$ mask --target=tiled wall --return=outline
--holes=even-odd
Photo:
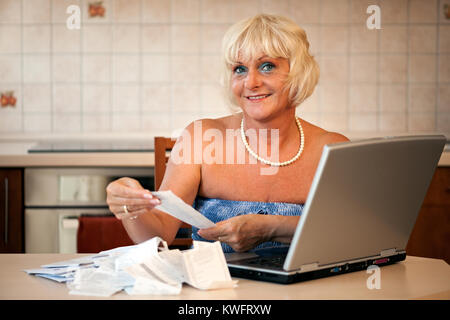
[[[220,44],[223,33],[234,22],[260,12],[276,13],[288,16],[303,26],[309,36],[312,48],[321,68],[321,78],[313,96],[297,109],[299,115],[326,129],[343,132],[350,137],[419,133],[442,133],[450,137],[450,22],[445,11],[450,1],[428,0],[184,0],[104,0],[105,16],[88,17],[88,6],[97,0],[0,0],[0,92],[14,91],[15,106],[0,107],[0,137],[118,136],[168,134],[194,119],[229,114],[223,100],[218,81],[220,66]],[[80,30],[70,30],[66,27],[67,7],[72,4],[80,5],[82,17]],[[366,27],[367,7],[375,3],[381,7],[381,30],[370,30]]]

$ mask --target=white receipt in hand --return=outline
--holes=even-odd
[[[163,191],[153,192],[151,193],[161,200],[161,204],[155,207],[155,209],[161,210],[186,223],[196,227],[200,229],[214,227],[215,224],[192,207],[187,204],[181,199],[175,195],[172,191],[168,190],[169,191]]]

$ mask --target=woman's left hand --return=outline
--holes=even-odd
[[[220,241],[226,243],[237,252],[247,251],[253,248],[263,242],[270,241],[272,232],[267,220],[271,217],[258,214],[246,214],[233,217],[229,219],[216,223],[216,226],[210,228],[198,230],[198,234],[206,240]]]

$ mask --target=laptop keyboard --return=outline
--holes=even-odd
[[[247,265],[251,265],[271,268],[282,269],[286,256],[284,255],[282,256],[260,257],[249,259],[245,261]]]

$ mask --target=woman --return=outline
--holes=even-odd
[[[290,242],[300,217],[324,145],[349,140],[342,135],[326,131],[295,116],[295,108],[311,95],[318,81],[319,73],[317,64],[308,51],[309,47],[305,32],[288,18],[263,14],[234,24],[224,36],[223,45],[225,66],[224,81],[230,100],[241,112],[218,119],[204,119],[189,125],[178,140],[172,152],[160,190],[170,190],[217,224],[215,227],[199,230],[193,228],[193,240],[221,241],[224,252],[241,251],[278,246]],[[120,219],[132,239],[137,243],[158,235],[169,243],[173,240],[181,224],[180,220],[154,208],[159,202],[148,190],[144,190],[137,181],[129,178],[121,178],[107,186],[107,201],[112,212]],[[215,141],[213,151],[204,142],[205,135],[211,131],[215,133],[215,140],[225,137],[223,142]],[[226,155],[229,161],[205,161],[205,153],[211,156]],[[238,156],[243,150],[246,161],[239,161]],[[266,149],[270,157],[265,156],[261,152]],[[195,145],[201,148],[187,148]]]

